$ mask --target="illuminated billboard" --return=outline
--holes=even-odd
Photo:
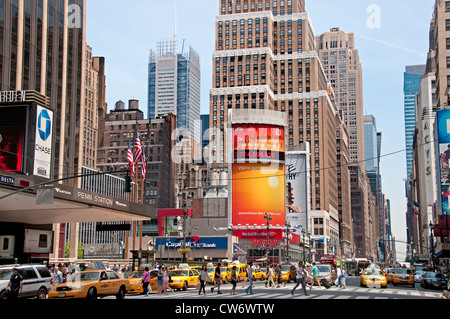
[[[265,225],[268,221],[263,217],[268,213],[272,218],[270,226],[283,226],[285,222],[285,196],[286,192],[285,183],[285,126],[259,124],[243,123],[231,124],[232,153],[231,176],[231,224],[235,226],[240,225],[244,226]]]
[[[0,170],[19,173],[23,172],[24,159],[25,135],[26,115],[27,111],[25,107],[0,107]]]

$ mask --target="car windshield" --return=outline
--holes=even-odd
[[[441,275],[443,274],[431,272],[427,272],[426,274],[426,278],[436,278],[436,279],[444,277]]]
[[[144,272],[132,272],[134,273],[130,274],[131,275],[127,277],[129,278],[142,278],[144,274]]]
[[[330,272],[330,267],[328,266],[317,266],[317,268],[318,268],[320,272],[325,272],[323,273]]]
[[[408,274],[408,275],[412,274],[411,270],[409,269],[397,269],[396,274],[401,274],[403,275]]]
[[[267,269],[263,268],[259,270],[262,272],[265,273],[267,272]]]
[[[0,271],[0,280],[10,280],[11,276],[13,273],[12,269],[3,269],[1,270]]]
[[[221,268],[221,272],[226,272],[229,270],[225,267],[221,267],[220,270]]]
[[[79,281],[98,281],[100,273],[98,272],[84,272],[80,273],[76,273],[72,280],[72,282]]]
[[[281,266],[281,270],[284,271],[288,272],[289,270],[290,272],[290,266],[286,265],[287,266]]]
[[[366,271],[365,269],[364,275],[374,275],[381,276],[382,274],[380,270],[376,269],[367,269]]]
[[[173,270],[175,271],[171,271],[170,274],[172,276],[188,276],[188,271],[186,270]]]

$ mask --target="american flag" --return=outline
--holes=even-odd
[[[141,158],[143,154],[141,143],[139,138],[139,134],[137,130],[136,131],[136,136],[134,148],[134,152],[133,154],[135,163],[137,164]]]
[[[134,176],[135,172],[134,162],[132,149],[131,142],[132,141],[129,141],[129,145],[127,153],[127,160],[129,164],[130,168],[131,176]]]
[[[146,178],[146,174],[147,170],[146,165],[146,158],[144,153],[142,156],[141,171],[142,169],[142,180],[144,181]]]

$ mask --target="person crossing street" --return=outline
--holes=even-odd
[[[297,282],[294,288],[292,289],[291,293],[294,297],[294,293],[295,291],[299,286],[301,283],[305,296],[309,296],[309,295],[306,290],[305,279],[305,278],[307,275],[307,273],[304,267],[302,262],[299,262],[298,267],[296,267],[297,275],[296,277],[297,281]]]
[[[247,266],[247,272],[249,283],[249,285],[245,291],[248,294],[253,295],[253,271],[254,271],[252,266],[252,262],[250,262]]]

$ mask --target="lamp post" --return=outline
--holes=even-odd
[[[302,229],[301,231],[302,235],[302,239],[303,253],[303,262],[305,262],[305,236],[306,232],[305,229]]]
[[[430,236],[431,252],[430,250],[431,255],[430,257],[431,265],[433,268],[434,258],[434,243],[433,228],[434,226],[431,220],[429,225],[430,229]]]
[[[186,253],[185,255],[186,249],[186,221],[187,213],[186,194],[184,193],[179,193],[178,196],[181,196],[183,200],[182,199],[183,217],[183,246],[182,244],[183,249],[182,258],[182,262],[185,263],[186,259]],[[190,195],[189,194],[188,199],[190,199],[193,197]]]
[[[269,231],[270,223],[272,220],[272,218],[270,214],[269,213],[265,213],[264,218],[267,222],[267,237],[266,254],[266,258],[267,256],[266,262],[267,266],[266,264],[267,269],[269,269],[269,239],[270,241],[269,235]]]

